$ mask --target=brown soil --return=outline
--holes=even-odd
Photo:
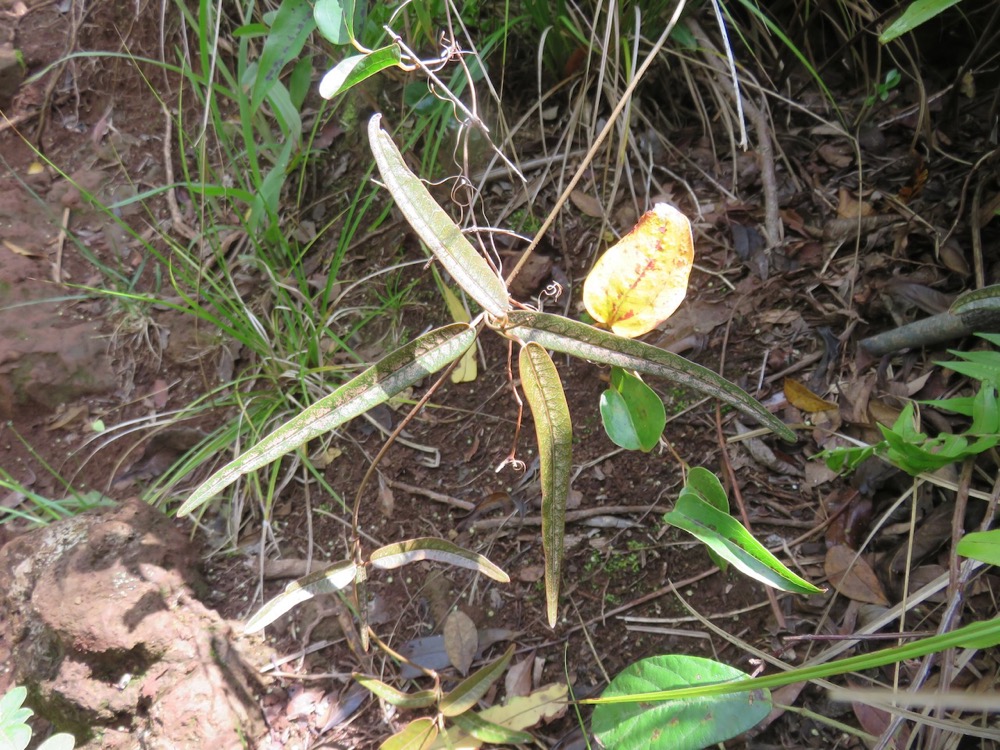
[[[694,128],[678,132],[678,146],[691,156],[690,182],[701,200],[697,264],[685,305],[650,342],[678,349],[744,387],[791,425],[808,417],[784,398],[781,381],[789,374],[841,405],[791,447],[776,440],[726,442],[737,431],[731,416],[668,384],[654,383],[668,407],[668,446],[646,455],[615,450],[601,428],[598,405],[607,374],[592,364],[556,357],[574,423],[574,520],[569,523],[560,621],[554,631],[545,625],[536,485],[497,467],[515,446],[518,409],[507,374],[507,349],[485,336],[478,380],[444,386],[404,433],[411,445],[391,446],[361,501],[363,551],[403,539],[436,535],[486,554],[513,579],[507,586],[424,562],[371,577],[370,624],[394,649],[439,632],[454,608],[517,647],[515,662],[534,658],[533,687],[568,682],[578,697],[599,693],[613,675],[639,658],[664,653],[703,654],[752,673],[749,653],[716,635],[684,609],[685,600],[703,616],[760,650],[793,662],[807,650],[785,642],[786,635],[848,632],[859,605],[842,596],[776,596],[734,571],[719,573],[702,546],[662,521],[682,484],[682,465],[705,466],[719,474],[756,535],[812,581],[823,582],[826,548],[865,537],[873,511],[888,504],[893,483],[853,486],[808,460],[842,424],[870,438],[869,402],[891,407],[914,378],[881,369],[856,349],[859,337],[892,326],[901,282],[933,285],[950,295],[970,287],[967,214],[940,250],[928,228],[949,227],[967,195],[968,166],[987,151],[988,101],[966,110],[948,147],[967,165],[934,154],[925,186],[910,147],[916,123],[905,118],[861,138],[863,162],[878,175],[877,194],[857,195],[853,155],[839,150],[841,142],[798,122],[778,136],[797,173],[781,173],[786,241],[764,262],[751,248],[760,238],[761,188],[752,157],[746,157],[740,202],[726,200],[701,174],[724,171]],[[21,85],[14,100],[0,103],[9,120],[0,132],[0,240],[0,418],[0,470],[41,498],[67,498],[66,482],[87,501],[127,505],[203,432],[233,415],[213,412],[156,442],[144,428],[94,432],[94,421],[124,426],[181,408],[214,386],[219,350],[205,327],[165,309],[133,309],[80,288],[110,283],[96,263],[113,269],[145,293],[155,291],[157,259],[146,257],[105,215],[85,205],[72,183],[82,184],[108,203],[127,195],[128,184],[164,185],[162,116],[145,81],[163,78],[128,61],[97,57],[70,62],[50,90],[51,76]],[[246,618],[308,566],[350,557],[349,505],[383,438],[368,422],[357,419],[334,436],[322,474],[335,496],[294,481],[279,494],[265,538],[255,508],[233,551],[208,557],[226,520],[220,507],[208,511],[188,555],[205,551],[206,602],[227,619]],[[408,718],[353,690],[350,672],[361,669],[393,683],[398,667],[390,659],[353,652],[341,626],[345,606],[320,598],[294,610],[267,632],[275,660],[261,658],[257,704],[268,727],[251,740],[259,747],[375,747]],[[155,9],[96,1],[74,35],[72,17],[56,4],[0,0],[0,18],[13,21],[14,43],[32,74],[72,49],[121,50],[157,58],[160,44]],[[593,262],[597,223],[578,213],[544,252],[573,287],[571,315],[578,309],[579,285]],[[754,747],[862,747],[862,742],[800,714],[786,714],[753,738]],[[399,316],[410,332],[445,322],[429,271],[417,264],[405,272],[419,283]],[[787,701],[875,732],[862,716],[810,688]],[[357,278],[400,257],[380,241],[349,259],[344,278]],[[580,729],[572,712],[537,731],[548,747],[581,747]],[[857,237],[857,218],[841,223],[855,198],[886,220]],[[154,199],[149,214],[125,217],[138,232],[168,217],[167,206]],[[530,470],[534,429],[526,416],[516,448]],[[468,509],[491,497],[511,496],[526,507],[523,519],[509,503],[488,504],[470,520]],[[943,350],[903,358],[901,371],[923,371]],[[61,169],[32,174],[32,144]],[[933,398],[945,388],[935,376],[905,395]],[[0,612],[0,648],[12,648],[11,613]],[[374,415],[386,428],[396,426],[406,411],[383,408]],[[364,334],[374,358],[386,348],[377,326]],[[885,562],[901,540],[886,536],[873,546]],[[350,159],[343,181],[360,181],[366,164]],[[894,197],[916,179],[923,187],[908,205]],[[999,191],[995,177],[982,179],[980,206]],[[999,240],[995,220],[980,227],[985,247]],[[0,544],[27,528],[21,521],[0,527]],[[422,258],[417,242],[403,236],[405,260]],[[852,526],[824,523],[845,504]],[[985,282],[997,283],[996,257],[986,254]],[[10,493],[0,501],[8,509],[26,508],[25,497]],[[175,493],[179,501],[212,467],[205,467]],[[79,242],[58,240],[62,220]],[[275,560],[290,565],[292,574],[274,570]],[[844,102],[858,97],[845,83]],[[44,112],[43,139],[34,138]]]

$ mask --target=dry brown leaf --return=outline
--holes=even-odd
[[[856,557],[856,552],[845,545],[838,545],[828,550],[824,563],[825,572],[830,583],[840,594],[859,602],[888,606],[889,601],[874,571],[863,557]]]
[[[169,386],[165,379],[157,379],[153,385],[149,396],[155,409],[162,410],[167,405],[169,397]]]
[[[534,662],[534,658],[533,653],[521,661],[511,665],[505,678],[505,689],[506,699],[508,703],[514,698],[528,695],[531,691],[532,681],[532,670]]]
[[[24,257],[35,258],[40,258],[44,257],[43,255],[26,249],[17,244],[7,240],[3,240],[2,243],[7,249],[14,253]]]
[[[838,408],[837,404],[824,399],[810,391],[808,387],[793,378],[785,378],[783,387],[785,396],[789,403],[802,411],[809,413],[814,413]]]
[[[841,169],[850,166],[854,160],[854,155],[852,150],[845,144],[838,144],[827,142],[819,146],[817,152],[823,161],[830,165]]]
[[[760,324],[769,325],[777,325],[790,326],[799,324],[803,322],[802,314],[797,311],[790,309],[774,309],[762,312],[758,318]]]
[[[603,209],[601,203],[594,197],[579,190],[573,190],[569,198],[576,208],[586,215],[595,218],[601,218],[603,215]]]
[[[837,213],[840,218],[849,219],[856,219],[859,217],[866,217],[873,216],[875,212],[871,204],[864,201],[857,201],[848,189],[844,188],[840,188],[838,192],[838,202]]]
[[[392,490],[387,484],[383,476],[379,475],[378,504],[379,509],[384,516],[388,518],[392,518],[394,513],[394,494]]]
[[[479,639],[478,630],[470,617],[460,610],[453,610],[444,622],[443,635],[446,652],[451,663],[462,676],[467,675],[478,649]]]
[[[53,423],[46,428],[47,431],[53,431],[65,428],[68,425],[79,418],[86,418],[89,410],[87,404],[83,404],[69,408],[62,414],[57,417]]]

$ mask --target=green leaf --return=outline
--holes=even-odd
[[[440,369],[461,355],[475,340],[476,330],[467,324],[452,324],[427,333],[388,355],[356,377],[275,430],[244,454],[222,468],[200,485],[178,511],[178,516],[184,516],[199,507],[243,475],[260,468],[285,455],[316,436],[334,429],[397,394],[410,385]]]
[[[603,426],[610,439],[618,446],[630,450],[641,450],[648,453],[657,444],[666,422],[664,406],[660,397],[639,378],[618,367],[613,367],[611,373],[611,387],[602,394],[600,405]]]
[[[505,283],[490,267],[448,215],[433,199],[423,182],[410,171],[390,136],[380,127],[381,115],[376,113],[369,122],[369,140],[380,172],[398,207],[414,230],[452,277],[485,311],[498,318],[504,317],[510,308],[509,297]]]
[[[409,710],[429,707],[437,703],[438,695],[435,690],[425,690],[412,693],[405,693],[373,677],[354,672],[353,677],[357,682],[377,696],[394,706]]]
[[[896,20],[880,34],[879,39],[880,44],[886,44],[902,35],[911,31],[918,26],[930,20],[951,6],[956,4],[960,0],[914,0]]]
[[[530,733],[501,726],[485,719],[473,712],[469,711],[457,715],[452,718],[453,722],[463,731],[481,741],[487,743],[499,745],[531,745],[534,741],[534,737]]]
[[[317,595],[336,592],[345,588],[355,580],[358,570],[356,564],[350,559],[333,564],[322,570],[314,572],[289,584],[282,593],[276,596],[261,608],[247,623],[244,630],[248,633],[255,632],[265,627],[297,605]]]
[[[662,377],[723,401],[742,413],[755,419],[789,442],[795,442],[795,433],[743,390],[715,373],[680,356],[639,341],[626,339],[605,331],[560,316],[528,311],[512,311],[498,330],[516,340],[538,342],[542,347],[593,361]]]
[[[956,554],[969,558],[982,561],[995,566],[1000,566],[1000,528],[989,531],[981,532],[973,532],[965,535],[959,542],[956,549]]]
[[[382,743],[379,750],[427,750],[438,736],[438,727],[432,718],[421,718],[411,722],[402,730]]]
[[[595,708],[592,719],[592,730],[605,748],[642,748],[646,750],[699,750],[722,742],[748,730],[764,719],[772,709],[770,693],[764,689],[715,697],[707,697],[654,705],[644,703],[602,704]],[[632,695],[684,686],[731,681],[748,677],[745,673],[721,663],[698,657],[675,655],[662,655],[641,660],[631,665],[614,678],[601,698]]]
[[[472,708],[488,691],[490,687],[502,674],[507,667],[515,651],[515,647],[512,643],[499,659],[487,665],[463,680],[451,691],[443,697],[439,705],[439,710],[442,715],[449,717],[454,717]]]
[[[33,730],[25,723],[33,714],[33,710],[21,707],[27,695],[27,689],[22,686],[17,686],[8,690],[0,699],[0,748],[15,750],[23,750],[31,740]]]
[[[354,37],[355,0],[316,0],[314,11],[314,18],[321,35],[335,45],[349,45]]]
[[[558,616],[558,598],[564,554],[565,519],[572,466],[572,424],[563,389],[555,366],[545,349],[537,343],[529,343],[521,349],[519,357],[519,372],[524,392],[534,419],[539,454],[542,498],[542,539],[544,555],[547,614],[549,626],[555,628]]]
[[[721,512],[728,515],[730,511],[728,497],[724,488],[716,475],[703,467],[695,467],[688,472],[686,484],[682,491],[687,491],[696,495],[702,500],[716,508]],[[709,555],[715,565],[722,571],[728,570],[728,563],[725,558],[718,555],[713,549],[708,548]]]
[[[732,564],[743,573],[761,582],[784,591],[805,594],[823,593],[823,591],[792,572],[761,544],[735,519],[720,510],[685,487],[681,492],[674,510],[664,514],[664,521],[690,533],[705,544],[718,555]]]
[[[319,94],[326,99],[331,99],[385,69],[399,65],[401,58],[400,50],[396,43],[373,51],[367,54],[347,57],[325,74],[319,85]]]
[[[506,573],[484,556],[465,549],[443,539],[432,537],[425,537],[389,544],[374,551],[370,556],[371,566],[382,569],[393,569],[409,563],[424,560],[432,560],[476,571],[502,583],[511,581]]]
[[[278,79],[282,70],[287,63],[299,56],[309,35],[316,26],[309,0],[283,0],[275,16],[262,50],[251,95],[250,109],[253,113],[259,108]]]

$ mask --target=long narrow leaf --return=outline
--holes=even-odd
[[[393,569],[409,563],[424,560],[432,560],[480,572],[502,583],[508,583],[510,579],[506,573],[484,556],[465,549],[443,539],[432,537],[424,537],[386,545],[374,551],[369,558],[373,567],[384,569]]]
[[[437,737],[439,729],[432,718],[420,718],[409,723],[399,732],[393,735],[380,745],[380,750],[427,750]]]
[[[409,710],[430,707],[436,702],[439,696],[435,690],[426,690],[409,693],[401,691],[373,677],[356,672],[353,677],[358,683],[380,698],[396,707]]]
[[[903,645],[817,665],[803,667],[762,677],[743,679],[718,684],[582,700],[582,704],[599,704],[649,702],[668,700],[677,700],[766,689],[858,671],[868,670],[913,659],[952,648],[987,648],[1000,644],[1000,617],[976,622],[947,633],[917,640]]]
[[[325,74],[319,85],[319,94],[326,99],[330,99],[345,92],[370,77],[387,68],[397,66],[401,59],[400,49],[395,43],[363,55],[350,56],[342,60],[332,69]]]
[[[525,311],[511,311],[502,329],[505,334],[523,341],[535,341],[545,348],[590,360],[662,377],[723,401],[748,416],[755,419],[789,442],[794,442],[796,438],[793,431],[763,407],[759,402],[737,386],[715,373],[680,356],[639,341],[626,339],[579,322],[549,314]]]
[[[510,308],[509,297],[505,283],[489,266],[445,211],[435,201],[421,180],[409,170],[390,135],[380,127],[381,114],[374,114],[369,123],[369,137],[372,150],[382,177],[400,210],[418,235],[459,285],[485,310],[496,317],[503,317]]]
[[[566,398],[555,366],[545,349],[537,343],[529,343],[520,350],[519,371],[524,392],[531,410],[535,426],[539,452],[542,498],[542,537],[544,556],[547,614],[549,625],[554,628],[558,617],[558,599],[564,552],[565,518],[572,466],[572,426]]]
[[[248,622],[244,628],[247,633],[255,632],[265,627],[297,605],[319,594],[330,593],[344,589],[354,581],[357,571],[357,565],[349,559],[334,564],[325,569],[314,572],[288,585],[283,592],[264,605]]]
[[[279,78],[281,72],[287,63],[299,56],[309,35],[316,26],[311,5],[307,0],[284,0],[279,7],[262,50],[251,95],[251,112],[256,111]]]
[[[491,685],[497,680],[507,667],[515,651],[513,643],[498,660],[485,666],[462,681],[440,701],[439,708],[441,714],[449,717],[458,715],[472,708],[488,691]]]
[[[394,396],[410,385],[440,369],[461,355],[475,340],[476,330],[467,324],[452,324],[427,333],[388,355],[371,367],[272,432],[244,454],[225,466],[200,485],[178,511],[179,517],[188,514],[206,502],[241,476],[260,468],[290,452],[314,437],[331,430]]]
[[[722,558],[731,563],[744,574],[773,587],[786,591],[803,594],[814,594],[824,592],[791,571],[755,539],[736,519],[720,510],[693,492],[682,492],[674,509],[664,515],[664,521],[691,533]]]

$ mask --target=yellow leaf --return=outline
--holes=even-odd
[[[472,346],[464,353],[456,367],[452,372],[450,380],[454,383],[474,382],[478,375],[478,367],[476,358],[477,346]],[[440,278],[435,268],[433,269],[436,280],[450,314],[455,322],[470,322],[470,317],[468,311],[459,299]]]
[[[783,389],[788,402],[803,412],[814,413],[838,408],[837,404],[823,399],[811,391],[803,384],[791,378],[785,378]]]
[[[693,262],[693,240],[690,222],[680,211],[667,203],[659,203],[642,216],[635,228],[602,256],[586,279],[584,287],[584,303],[590,315],[618,335],[633,338],[648,332],[671,315],[684,299]]]
[[[563,715],[568,707],[567,697],[568,689],[565,684],[555,683],[539,689],[527,696],[515,697],[505,705],[497,705],[479,712],[480,717],[493,723],[512,730],[527,730],[541,723],[550,721]],[[484,743],[463,732],[457,727],[452,727],[432,746],[431,750],[443,750],[448,747],[454,750],[478,750]]]
[[[7,240],[3,240],[3,245],[9,250],[14,253],[25,257],[34,258],[44,257],[38,253],[28,250],[17,244]]]

